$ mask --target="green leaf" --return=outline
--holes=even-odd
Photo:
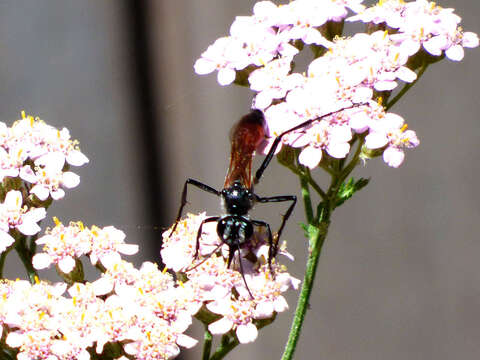
[[[339,207],[341,205],[347,200],[352,197],[355,193],[365,187],[369,183],[370,179],[360,178],[359,180],[355,181],[353,177],[346,182],[342,183],[337,194],[337,198],[336,200],[335,207]]]

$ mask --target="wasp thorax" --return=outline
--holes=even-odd
[[[253,206],[254,200],[253,193],[239,182],[235,182],[229,187],[224,189],[221,193],[222,198],[225,209],[228,214],[239,215],[246,215]]]

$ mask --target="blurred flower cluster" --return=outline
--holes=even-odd
[[[418,147],[419,141],[414,131],[408,130],[403,118],[398,115],[387,112],[387,100],[400,81],[411,85],[427,65],[445,57],[457,61],[463,59],[464,47],[477,47],[479,42],[476,34],[464,31],[459,25],[461,18],[450,9],[444,9],[432,2],[421,0],[408,2],[401,0],[383,0],[366,9],[361,0],[296,0],[284,5],[277,5],[270,1],[262,1],[255,4],[252,16],[238,16],[230,27],[230,36],[220,38],[206,50],[193,66],[198,74],[206,74],[218,69],[218,81],[221,85],[236,84],[247,86],[255,92],[254,107],[263,110],[268,124],[270,140],[261,145],[260,151],[266,153],[277,135],[309,120],[319,119],[308,126],[283,137],[282,143],[302,149],[298,162],[310,168],[318,166],[325,154],[336,159],[346,158],[350,152],[350,146],[355,134],[366,136],[363,159],[382,154],[388,166],[399,167],[404,159],[404,149]],[[295,71],[295,56],[308,47],[315,57],[306,68]],[[367,33],[359,33],[346,37],[342,35],[345,21],[366,23]],[[348,9],[356,14],[348,17]]]

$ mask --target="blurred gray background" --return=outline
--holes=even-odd
[[[23,109],[53,125],[68,127],[92,162],[77,171],[81,176],[81,185],[51,207],[48,217],[57,216],[64,222],[81,219],[88,225],[113,225],[127,232],[127,241],[141,244],[141,253],[133,261],[157,260],[161,229],[174,221],[184,180],[190,176],[220,189],[228,163],[228,130],[239,117],[248,111],[252,94],[246,89],[217,86],[216,76],[194,76],[193,63],[213,40],[226,34],[235,15],[250,15],[254,1],[188,0],[135,1],[61,0],[4,0],[0,2],[0,120],[11,124]],[[378,158],[354,174],[372,178],[370,185],[335,213],[332,227],[324,249],[306,322],[295,359],[356,360],[477,359],[480,352],[480,206],[478,193],[480,128],[479,119],[480,50],[466,50],[465,60],[458,64],[445,60],[431,67],[421,80],[393,110],[404,117],[421,139],[421,147],[407,153],[405,164],[399,169],[389,168]],[[281,356],[295,305],[295,294],[289,294],[290,311],[279,315],[275,323],[262,331],[257,342],[234,349],[229,359],[277,359]],[[264,196],[298,193],[298,180],[274,161],[256,191]],[[308,247],[297,224],[303,220],[303,208],[299,204],[284,236],[297,260],[288,269],[301,279]],[[480,1],[439,1],[445,7],[455,7],[467,31],[479,32]],[[198,191],[191,191],[189,210],[219,213],[218,199]],[[277,225],[284,205],[256,207],[255,216]],[[201,347],[181,353],[183,359],[199,359]],[[13,260],[8,263],[8,276],[13,279],[20,275]],[[201,338],[201,326],[193,326],[189,332]]]

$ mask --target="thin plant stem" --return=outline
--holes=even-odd
[[[12,249],[13,251],[14,246],[12,246],[10,247],[0,255],[0,279],[4,278],[3,277],[3,272],[7,255],[9,254]]]
[[[32,258],[33,256],[26,244],[26,240],[24,236],[16,241],[15,249],[19,256],[26,269],[29,280],[34,285],[38,276],[38,275],[32,264]]]
[[[413,82],[405,84],[404,86],[394,98],[388,102],[385,106],[385,110],[387,111],[397,103],[409,89],[415,85],[424,73],[428,67],[428,63],[424,62],[417,75],[417,77]]]
[[[3,271],[7,254],[7,250],[0,255],[0,278],[3,278]]]
[[[223,335],[222,340],[220,345],[216,350],[212,357],[211,356],[210,360],[220,360],[224,358],[229,352],[239,344],[239,341],[235,338],[225,335]]]
[[[315,233],[311,234],[309,241],[310,245],[310,254],[307,262],[305,274],[292,326],[282,359],[283,360],[289,360],[293,357],[303,324],[308,306],[310,296],[312,290],[319,259],[324,242],[326,238],[330,221],[330,211],[325,211],[322,215],[318,229]]]
[[[336,175],[334,170],[329,167],[329,166],[325,164],[324,165],[322,161],[319,165],[320,167],[333,177]]]
[[[309,168],[305,168],[305,170],[308,180],[309,183],[312,187],[322,199],[324,201],[326,200],[327,196],[326,194],[314,180],[311,175],[310,169]]]
[[[309,184],[308,179],[304,176],[300,176],[300,181],[302,197],[304,205],[305,210],[306,218],[309,224],[312,221],[313,217],[313,211],[312,204],[310,196]]]
[[[355,153],[351,160],[345,167],[338,177],[336,181],[335,191],[338,191],[338,188],[345,180],[350,174],[358,163],[366,135],[360,135],[359,138],[359,142]]]
[[[328,233],[331,215],[335,206],[337,194],[342,183],[350,174],[358,163],[365,136],[360,136],[356,151],[351,160],[338,175],[333,177],[325,199],[322,203],[323,204],[322,211],[320,212],[318,221],[307,216],[309,225],[313,225],[316,230],[309,233],[310,252],[306,267],[305,274],[289,336],[282,359],[283,360],[292,360],[296,348],[303,324],[308,306],[309,300],[313,286],[317,268],[321,253],[322,248]],[[302,198],[310,200],[310,195],[306,196]],[[311,207],[311,202],[304,205]]]
[[[212,346],[212,335],[208,329],[208,327],[207,325],[204,334],[204,342],[203,349],[202,360],[209,360]]]

